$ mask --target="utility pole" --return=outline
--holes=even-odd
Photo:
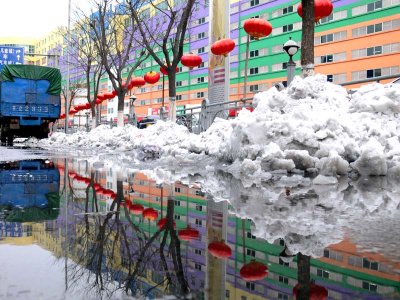
[[[64,130],[66,134],[68,133],[69,113],[69,100],[70,72],[70,66],[69,61],[70,57],[70,42],[71,36],[70,32],[71,12],[71,0],[69,0],[68,5],[68,14],[67,43],[67,61],[66,59],[67,67],[67,81],[66,85],[65,102],[65,126]]]

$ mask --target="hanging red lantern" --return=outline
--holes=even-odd
[[[71,171],[70,171],[68,175],[70,178],[74,179],[77,175],[75,172]]]
[[[130,85],[133,87],[140,87],[144,85],[145,85],[146,82],[143,77],[135,77],[131,80]]]
[[[199,231],[190,227],[191,226],[187,226],[185,229],[179,230],[178,235],[181,240],[188,241],[195,240],[193,239],[198,239],[199,235]]]
[[[159,81],[160,77],[160,74],[158,72],[150,71],[145,74],[144,79],[148,84],[153,84]]]
[[[64,113],[60,115],[59,119],[64,119],[65,118],[65,114]]]
[[[264,278],[268,275],[268,267],[265,265],[261,263],[254,260],[249,263],[244,265],[243,266],[240,270],[240,275],[244,281],[255,281],[260,280]]]
[[[314,0],[314,18],[315,22],[319,22],[320,19],[327,17],[331,14],[333,10],[333,6],[331,2],[328,0]],[[298,14],[302,19],[302,3],[300,3],[297,9]]]
[[[74,108],[72,108],[69,112],[69,114],[76,114],[78,111]]]
[[[267,21],[263,19],[257,18],[252,18],[245,21],[243,26],[246,33],[253,37],[253,38],[257,39],[268,36],[272,31],[272,27],[270,23]]]
[[[168,73],[166,69],[167,69],[167,66],[163,66],[165,67],[160,67],[160,72],[164,75],[168,75]],[[178,73],[179,72],[179,68],[177,67],[176,66],[175,73]]]
[[[136,215],[140,215],[143,214],[144,209],[143,205],[138,204],[134,203],[132,203],[129,208],[132,213]]]
[[[157,226],[160,228],[158,229],[162,229],[165,226],[167,222],[167,218],[165,217],[166,218],[162,218],[157,222]],[[173,222],[173,228],[177,227],[176,226],[176,222],[174,220]]]
[[[97,192],[98,191],[103,188],[98,184],[96,182],[93,186],[95,191]]]
[[[105,95],[102,93],[98,93],[97,96],[97,98],[102,100],[102,101],[106,100]]]
[[[222,55],[227,56],[228,53],[232,51],[235,47],[235,42],[231,39],[223,39],[216,41],[211,47],[211,52],[215,55]]]
[[[103,195],[110,197],[115,193],[111,190],[107,189],[105,190],[103,190]]]
[[[106,92],[104,93],[104,97],[107,101],[107,99],[113,99],[115,97],[113,93],[114,92]]]
[[[143,214],[142,212],[144,218],[152,221],[158,218],[158,213],[155,209],[151,208],[146,208],[145,210],[144,208]]]
[[[195,67],[199,66],[202,62],[202,58],[198,55],[191,53],[184,55],[181,58],[181,64],[187,67],[191,70]]]
[[[118,92],[115,90],[113,90],[112,93],[114,97],[118,95]]]
[[[328,297],[328,290],[324,287],[311,283],[310,286],[310,292],[309,299],[312,300],[326,300]],[[300,289],[300,284],[298,283],[293,289],[293,293],[296,299],[298,293],[299,287]]]
[[[232,255],[232,251],[230,247],[223,241],[212,241],[208,246],[208,251],[214,256],[218,258],[225,259],[231,256]]]
[[[85,104],[84,107],[86,109],[90,109],[91,108],[91,104],[89,102]]]
[[[98,105],[100,105],[101,104],[103,100],[102,100],[98,98],[95,100],[95,104]]]

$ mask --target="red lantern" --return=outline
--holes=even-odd
[[[255,281],[260,280],[264,278],[268,275],[268,267],[265,265],[261,263],[254,260],[249,263],[244,265],[243,266],[240,270],[240,275],[244,281]]]
[[[168,75],[168,73],[166,69],[167,69],[167,66],[163,66],[165,67],[160,67],[160,72],[164,75]],[[176,66],[175,73],[178,73],[179,72],[179,68],[177,67]]]
[[[138,204],[132,203],[129,208],[132,213],[136,215],[140,215],[143,214],[144,208],[142,205]]]
[[[103,93],[99,93],[98,95],[97,93],[97,98],[103,100],[101,101],[106,100],[105,95]]]
[[[95,104],[98,105],[100,105],[101,104],[103,100],[102,100],[98,98],[95,100]]]
[[[162,218],[157,222],[157,226],[160,228],[158,229],[162,229],[165,226],[167,222],[167,218],[165,217],[166,218]],[[175,229],[176,225],[176,223],[174,220],[173,222],[173,226]]]
[[[116,94],[118,94],[116,90],[113,90],[112,93],[114,97],[118,95]],[[124,85],[123,86],[124,88]]]
[[[314,0],[314,18],[315,22],[319,22],[319,20],[328,16],[332,13],[333,9],[333,7],[332,3],[328,0]],[[302,3],[300,3],[297,9],[297,11],[300,17],[302,17]]]
[[[253,38],[257,39],[268,36],[272,31],[272,27],[270,23],[267,21],[263,19],[257,18],[252,18],[245,21],[243,26],[246,33],[253,37]]]
[[[184,55],[181,58],[181,62],[183,66],[189,67],[190,70],[198,66],[202,63],[202,58],[198,55],[191,53]]]
[[[60,115],[59,119],[64,119],[65,118],[65,114],[64,113]]]
[[[328,290],[324,287],[311,283],[310,286],[310,294],[309,299],[312,300],[326,300],[328,297]],[[300,287],[300,286],[299,282],[293,289],[293,293],[296,299],[298,291]]]
[[[78,111],[74,108],[72,108],[69,112],[69,114],[76,114]]]
[[[222,55],[227,56],[227,54],[233,50],[235,46],[235,42],[231,39],[222,39],[220,40],[215,42],[211,47],[211,52],[215,55]]]
[[[96,182],[93,186],[95,191],[97,192],[98,191],[103,188],[98,184]]]
[[[110,197],[114,195],[112,194],[116,194],[111,190],[108,189],[104,190],[103,191],[103,195]]]
[[[114,92],[108,92],[104,93],[104,98],[107,99],[113,99],[115,97],[113,93]]]
[[[179,238],[182,240],[186,241],[190,241],[198,238],[199,236],[199,231],[190,227],[191,226],[187,226],[186,228],[179,231],[178,234]]]
[[[215,242],[211,242],[208,246],[208,251],[214,256],[218,258],[225,259],[231,256],[232,255],[232,251],[230,247],[223,241],[219,242],[220,241],[213,241]]]
[[[68,175],[70,178],[74,179],[77,175],[75,172],[71,171],[70,171]]]
[[[146,82],[143,77],[135,77],[131,80],[130,85],[132,85],[132,87],[140,87],[144,85],[145,85]]]
[[[90,103],[86,103],[84,106],[85,109],[90,109],[91,108],[91,104]]]
[[[152,221],[156,219],[157,219],[158,215],[158,213],[155,209],[151,208],[146,208],[145,210],[144,208],[143,214],[142,212],[144,218]]]
[[[153,84],[159,81],[160,77],[160,74],[156,72],[152,71],[145,73],[144,80],[149,84]]]

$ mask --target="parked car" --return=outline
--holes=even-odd
[[[159,120],[159,116],[150,115],[143,118],[143,119],[137,122],[137,126],[139,129],[143,129],[148,127],[154,124]]]

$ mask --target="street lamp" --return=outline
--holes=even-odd
[[[295,70],[296,64],[293,60],[292,58],[298,51],[300,47],[298,46],[296,42],[291,39],[289,36],[289,40],[283,45],[283,49],[289,56],[289,60],[287,64],[287,86],[289,86],[293,79],[295,74]]]
[[[138,98],[134,95],[131,95],[129,99],[130,103],[129,110],[129,117],[132,124],[132,125],[136,125],[136,119],[134,109],[134,101]]]

